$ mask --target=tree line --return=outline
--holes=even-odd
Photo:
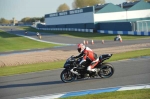
[[[29,18],[31,17],[26,17],[22,19],[21,18],[21,22],[27,23],[38,22],[36,21],[44,22],[44,17],[37,17]]]
[[[105,2],[105,0],[74,0],[72,4],[72,8],[74,9],[78,8],[82,8],[88,6],[92,6],[98,4],[104,4]],[[60,5],[59,5],[56,11],[58,12],[70,10],[69,6],[65,3]],[[139,1],[141,0],[125,0],[128,2],[132,2]],[[149,1],[150,3],[150,0],[143,0],[147,2]]]
[[[4,18],[0,18],[0,24],[12,24],[13,22],[13,20],[8,20]]]
[[[34,18],[28,17],[24,17],[26,18],[22,18],[20,21],[20,22],[27,23],[32,23],[37,21],[44,22],[44,17],[32,17]],[[0,24],[13,24],[13,20],[8,20],[4,18],[0,18]]]
[[[74,9],[78,8],[82,8],[88,6],[92,6],[98,4],[104,4],[105,2],[105,0],[74,0],[72,4],[72,8]],[[56,11],[58,12],[70,10],[69,6],[65,3],[60,5],[59,5]]]

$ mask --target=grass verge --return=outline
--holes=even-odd
[[[19,29],[28,31],[37,32],[52,33],[62,35],[69,36],[78,37],[90,39],[99,40],[103,40],[101,39],[108,40],[114,40],[114,37],[117,35],[111,34],[106,34],[94,33],[80,32],[75,32],[61,31],[57,31],[43,30],[38,30],[34,28],[30,27],[18,27]],[[149,38],[149,36],[140,36],[136,35],[138,36],[128,35],[122,35],[123,40],[132,40],[144,38]]]
[[[43,63],[33,64],[19,66],[5,67],[1,67],[0,70],[0,76],[4,76],[18,74],[33,72],[41,71],[46,70],[50,70],[54,69],[63,68],[63,63],[64,65],[65,59],[64,61],[50,62]],[[142,50],[139,50],[127,52],[115,54],[107,61],[105,62],[109,62],[119,60],[132,58],[144,56],[150,56],[150,49],[146,49]]]
[[[0,30],[0,52],[9,51],[15,50],[15,51],[19,50],[34,49],[44,48],[48,48],[56,46],[60,46],[61,45],[53,44],[39,42],[29,39],[15,35],[11,34],[9,34]]]
[[[62,99],[150,99],[150,89],[142,89],[140,90],[135,90],[121,91],[111,92],[96,94],[91,95],[79,96],[65,98],[59,98]]]

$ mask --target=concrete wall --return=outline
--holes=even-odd
[[[140,20],[140,18],[150,18],[150,9],[146,9],[144,10],[139,10],[127,11],[127,19],[136,19]]]
[[[126,12],[127,11],[121,11],[123,12],[118,12],[106,13],[102,13],[94,14],[94,22],[100,22],[109,21],[120,20],[124,20],[125,22],[126,18],[126,15],[127,17]]]
[[[100,30],[106,30],[119,31],[132,31],[132,26],[130,25],[133,25],[129,22],[110,22],[106,23],[100,23],[96,24],[97,26],[97,28],[95,29]]]
[[[71,10],[66,11],[62,12],[47,14],[45,16],[45,21],[46,25],[62,25],[73,24],[77,24],[94,23],[94,16],[93,11],[94,13],[93,7],[86,7],[84,8],[83,8]]]
[[[85,23],[93,23],[94,22],[93,13],[94,12],[89,12],[87,13],[76,14],[72,15],[62,16],[50,18],[45,18],[46,25],[57,25],[60,24],[58,25],[63,24],[70,24]]]

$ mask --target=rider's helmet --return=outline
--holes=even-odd
[[[85,48],[85,45],[81,43],[80,44],[79,43],[77,47],[79,47],[77,49],[80,54]]]

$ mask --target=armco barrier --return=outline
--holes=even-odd
[[[37,28],[40,30],[47,30],[60,31],[72,31],[85,32],[93,32],[93,29],[84,29],[72,28]]]
[[[144,32],[130,31],[115,31],[103,30],[99,30],[96,32],[101,33],[112,34],[116,34],[129,35],[141,35],[150,36],[150,32]]]

